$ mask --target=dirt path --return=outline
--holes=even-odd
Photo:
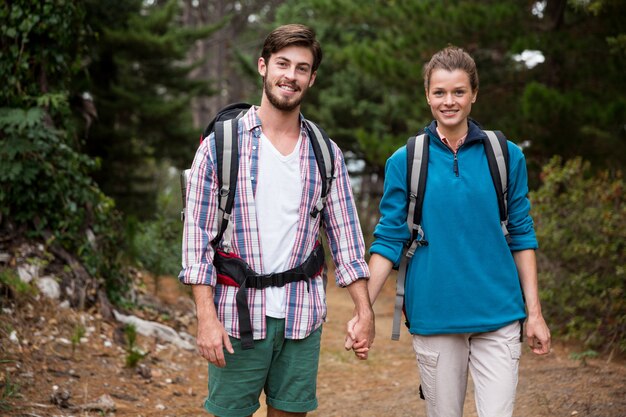
[[[0,416],[134,416],[206,416],[201,407],[206,390],[206,363],[195,352],[160,343],[152,338],[139,337],[138,346],[150,353],[141,361],[143,372],[124,367],[126,352],[119,328],[101,320],[95,315],[60,309],[55,305],[40,301],[29,302],[17,309],[3,309],[0,313],[0,382]],[[393,292],[391,279],[376,305],[377,321],[377,339],[368,361],[359,361],[343,349],[344,327],[352,312],[352,305],[348,292],[330,285],[328,290],[329,318],[324,327],[318,387],[319,408],[308,416],[315,417],[425,417],[424,403],[418,397],[418,373],[408,334],[403,333],[399,342],[390,341]],[[587,367],[569,358],[570,350],[559,344],[548,357],[535,357],[525,349],[521,364],[516,417],[572,416],[585,417],[626,417],[626,364],[614,361],[610,363],[599,359],[589,360]],[[174,279],[164,278],[159,281],[159,292],[166,308],[146,307],[140,312],[148,319],[159,320],[194,334],[193,308],[188,296]],[[81,325],[86,330],[83,339],[72,348],[71,339]],[[465,417],[476,416],[471,393],[466,400]],[[115,411],[97,411],[99,400],[101,410],[103,398],[113,401]],[[266,416],[264,404],[254,417]],[[51,403],[52,396],[66,408]],[[13,330],[18,342],[9,339]],[[69,397],[63,402],[63,393]]]

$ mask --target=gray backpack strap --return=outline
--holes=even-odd
[[[226,120],[215,124],[215,137],[217,154],[218,170],[218,176],[220,183],[218,209],[217,215],[218,233],[213,243],[217,245],[221,238],[223,247],[226,252],[230,251],[234,225],[231,219],[231,215],[234,204],[239,165],[238,130],[238,118]]]
[[[508,181],[509,161],[507,139],[500,131],[493,131],[485,130],[488,140],[484,141],[485,151],[497,196],[502,230],[508,243],[510,239],[508,229]]]
[[[397,275],[396,293],[392,331],[392,340],[399,340],[400,332],[400,324],[404,303],[405,284],[408,265],[415,251],[419,247],[428,245],[421,224],[422,207],[425,191],[427,172],[429,139],[427,135],[421,134],[417,136],[409,138],[407,145],[407,180],[408,202],[407,223],[411,236],[401,259]]]
[[[182,208],[180,217],[183,222],[185,218],[186,205],[187,199],[186,189],[191,169],[186,169],[181,172],[180,177],[180,182],[182,202]]]
[[[251,106],[245,103],[237,103],[223,108],[213,120],[208,125],[200,139],[200,143],[214,132],[214,138],[216,150],[216,162],[219,192],[218,201],[217,223],[218,227],[217,234],[211,243],[214,247],[224,238],[224,250],[228,252],[230,250],[233,231],[233,224],[231,220],[231,215],[234,204],[237,183],[239,159],[238,136],[238,121]],[[191,169],[182,170],[180,179],[183,207],[180,219],[184,221],[187,200],[186,189]]]
[[[311,216],[316,217],[324,208],[326,204],[327,196],[330,190],[334,176],[334,154],[332,150],[330,140],[327,134],[316,124],[306,119],[305,124],[308,131],[314,153],[320,174],[322,178],[322,189],[320,198],[311,212]]]

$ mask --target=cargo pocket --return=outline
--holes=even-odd
[[[511,362],[510,360],[511,365],[512,381],[516,388],[518,381],[518,377],[519,363],[521,355],[522,347],[522,343],[517,342],[507,344],[510,354]]]
[[[437,366],[439,353],[428,349],[418,345],[418,344],[414,338],[413,345],[415,351],[420,374],[421,386],[421,393],[423,393],[425,399],[433,408],[435,405],[436,392],[437,372]]]

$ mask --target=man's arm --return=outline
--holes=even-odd
[[[375,318],[374,314],[368,293],[368,285],[366,279],[361,279],[350,284],[347,288],[355,305],[355,315],[356,321],[350,329],[350,333],[346,337],[346,345],[349,338],[353,341],[351,346],[345,349],[354,348],[356,356],[363,360],[367,359],[367,353],[373,343],[375,336]]]
[[[335,280],[337,285],[347,288],[355,305],[355,314],[361,319],[353,331],[362,348],[367,349],[372,345],[375,334],[373,309],[369,300],[367,288],[367,279],[369,275],[367,263],[364,258],[365,246],[347,170],[343,156],[337,147],[333,144],[333,150],[335,154],[335,178],[330,189],[323,214],[323,220],[328,243],[335,265]]]
[[[370,278],[368,281],[367,286],[369,297],[372,307],[393,268],[393,263],[381,255],[374,253],[370,258],[369,264]],[[355,331],[356,327],[360,324],[362,317],[356,312],[355,316],[347,323],[347,332],[345,346],[345,350],[353,349],[356,356],[362,359],[367,359],[367,353],[369,350],[369,346],[366,346]]]
[[[533,352],[540,355],[546,354],[550,352],[551,340],[550,332],[542,314],[539,298],[536,260],[535,251],[531,249],[512,252],[516,264],[526,304],[528,317],[527,316],[526,329],[527,342]]]
[[[197,336],[197,343],[200,354],[211,363],[219,367],[224,367],[226,363],[223,349],[225,348],[230,354],[234,353],[229,337],[222,324],[218,319],[213,299],[213,287],[206,285],[192,285],[192,289],[196,306],[196,311],[198,323]]]

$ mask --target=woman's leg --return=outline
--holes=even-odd
[[[462,415],[467,385],[468,360],[469,356],[469,343],[467,334],[453,334],[449,335],[419,336],[413,335],[413,346],[416,354],[419,367],[422,390],[427,402],[427,417],[458,417]]]
[[[469,366],[475,388],[476,407],[480,417],[506,417],[512,415],[514,406],[516,389],[518,380],[518,370],[521,351],[521,323],[517,321],[513,323],[495,331],[491,332],[473,334],[470,339],[470,353]]]

